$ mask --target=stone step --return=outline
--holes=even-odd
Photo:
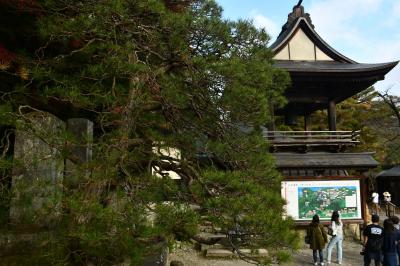
[[[194,240],[200,243],[205,244],[211,245],[215,244],[221,240],[227,237],[225,234],[218,234],[203,232],[201,232],[193,237]]]
[[[202,225],[198,226],[198,228],[199,232],[203,232],[212,233],[215,231],[213,227],[211,226],[203,225]]]
[[[212,222],[207,219],[210,217],[206,216],[201,216],[201,224],[206,225],[212,226],[213,224]]]
[[[203,239],[220,239],[228,237],[224,234],[214,233],[202,232],[196,235],[196,237]]]
[[[206,257],[215,258],[235,257],[239,256],[234,252],[232,250],[221,248],[211,248],[206,250]],[[268,256],[268,251],[265,249],[260,249],[262,248],[254,250],[248,249],[240,249],[240,252],[248,256],[253,257],[264,257]]]
[[[220,248],[211,248],[207,250],[205,254],[206,254],[206,257],[215,257],[219,258],[228,257],[232,257],[237,256],[231,250]]]
[[[201,244],[200,247],[200,249],[199,250],[203,252],[204,251],[206,251],[210,249],[226,249],[226,246],[222,245],[218,243],[217,244],[209,245],[205,244]]]

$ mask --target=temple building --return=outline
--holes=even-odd
[[[383,195],[384,192],[389,192],[391,195],[391,202],[398,206],[400,206],[400,196],[398,192],[400,185],[400,166],[395,166],[391,168],[383,171],[379,173],[376,177],[377,188],[376,191],[380,194],[378,195]]]
[[[350,223],[362,223],[366,218],[368,185],[367,180],[362,173],[378,166],[378,162],[373,157],[373,151],[367,152],[349,152],[349,148],[355,146],[360,140],[360,131],[341,131],[337,128],[336,119],[336,105],[368,88],[378,81],[383,80],[386,74],[396,66],[398,62],[371,64],[358,63],[335,50],[330,46],[318,35],[312,22],[309,14],[305,13],[300,1],[289,15],[287,21],[277,39],[270,47],[274,51],[275,67],[289,71],[291,79],[291,86],[284,92],[288,102],[286,106],[274,109],[274,118],[282,117],[285,124],[291,126],[302,120],[304,131],[277,131],[273,122],[264,133],[271,143],[271,150],[276,160],[277,167],[283,174],[285,179],[282,183],[282,195],[287,201],[287,214],[295,219],[299,224],[307,222],[317,213],[324,220],[328,220],[333,210],[341,211],[343,219]],[[327,127],[330,131],[310,131],[310,115],[319,110],[327,110]]]

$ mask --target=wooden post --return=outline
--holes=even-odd
[[[336,105],[334,101],[329,101],[328,108],[328,116],[329,130],[332,131],[336,131]]]
[[[367,180],[365,176],[361,176],[360,179],[361,198],[362,213],[362,217],[364,221],[364,225],[367,225],[370,219],[370,213],[368,208],[367,199],[368,199],[367,190],[366,186]]]
[[[275,113],[274,106],[271,101],[270,104],[270,122],[268,124],[268,129],[269,131],[273,131],[277,130],[275,128]]]
[[[311,119],[311,115],[307,114],[305,114],[304,117],[304,131],[310,131]]]

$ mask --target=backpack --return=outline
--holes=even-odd
[[[367,246],[368,244],[368,251],[374,252],[378,252],[382,250],[383,238],[369,238],[368,241]]]

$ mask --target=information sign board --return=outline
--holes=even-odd
[[[342,220],[349,219],[362,219],[361,195],[360,186],[360,180],[331,180],[327,181],[321,180],[315,181],[283,181],[281,190],[282,196],[287,201],[286,210],[286,214],[297,221],[311,220],[314,215],[318,214],[321,220],[329,220],[333,211],[336,210],[340,211],[340,215]]]

